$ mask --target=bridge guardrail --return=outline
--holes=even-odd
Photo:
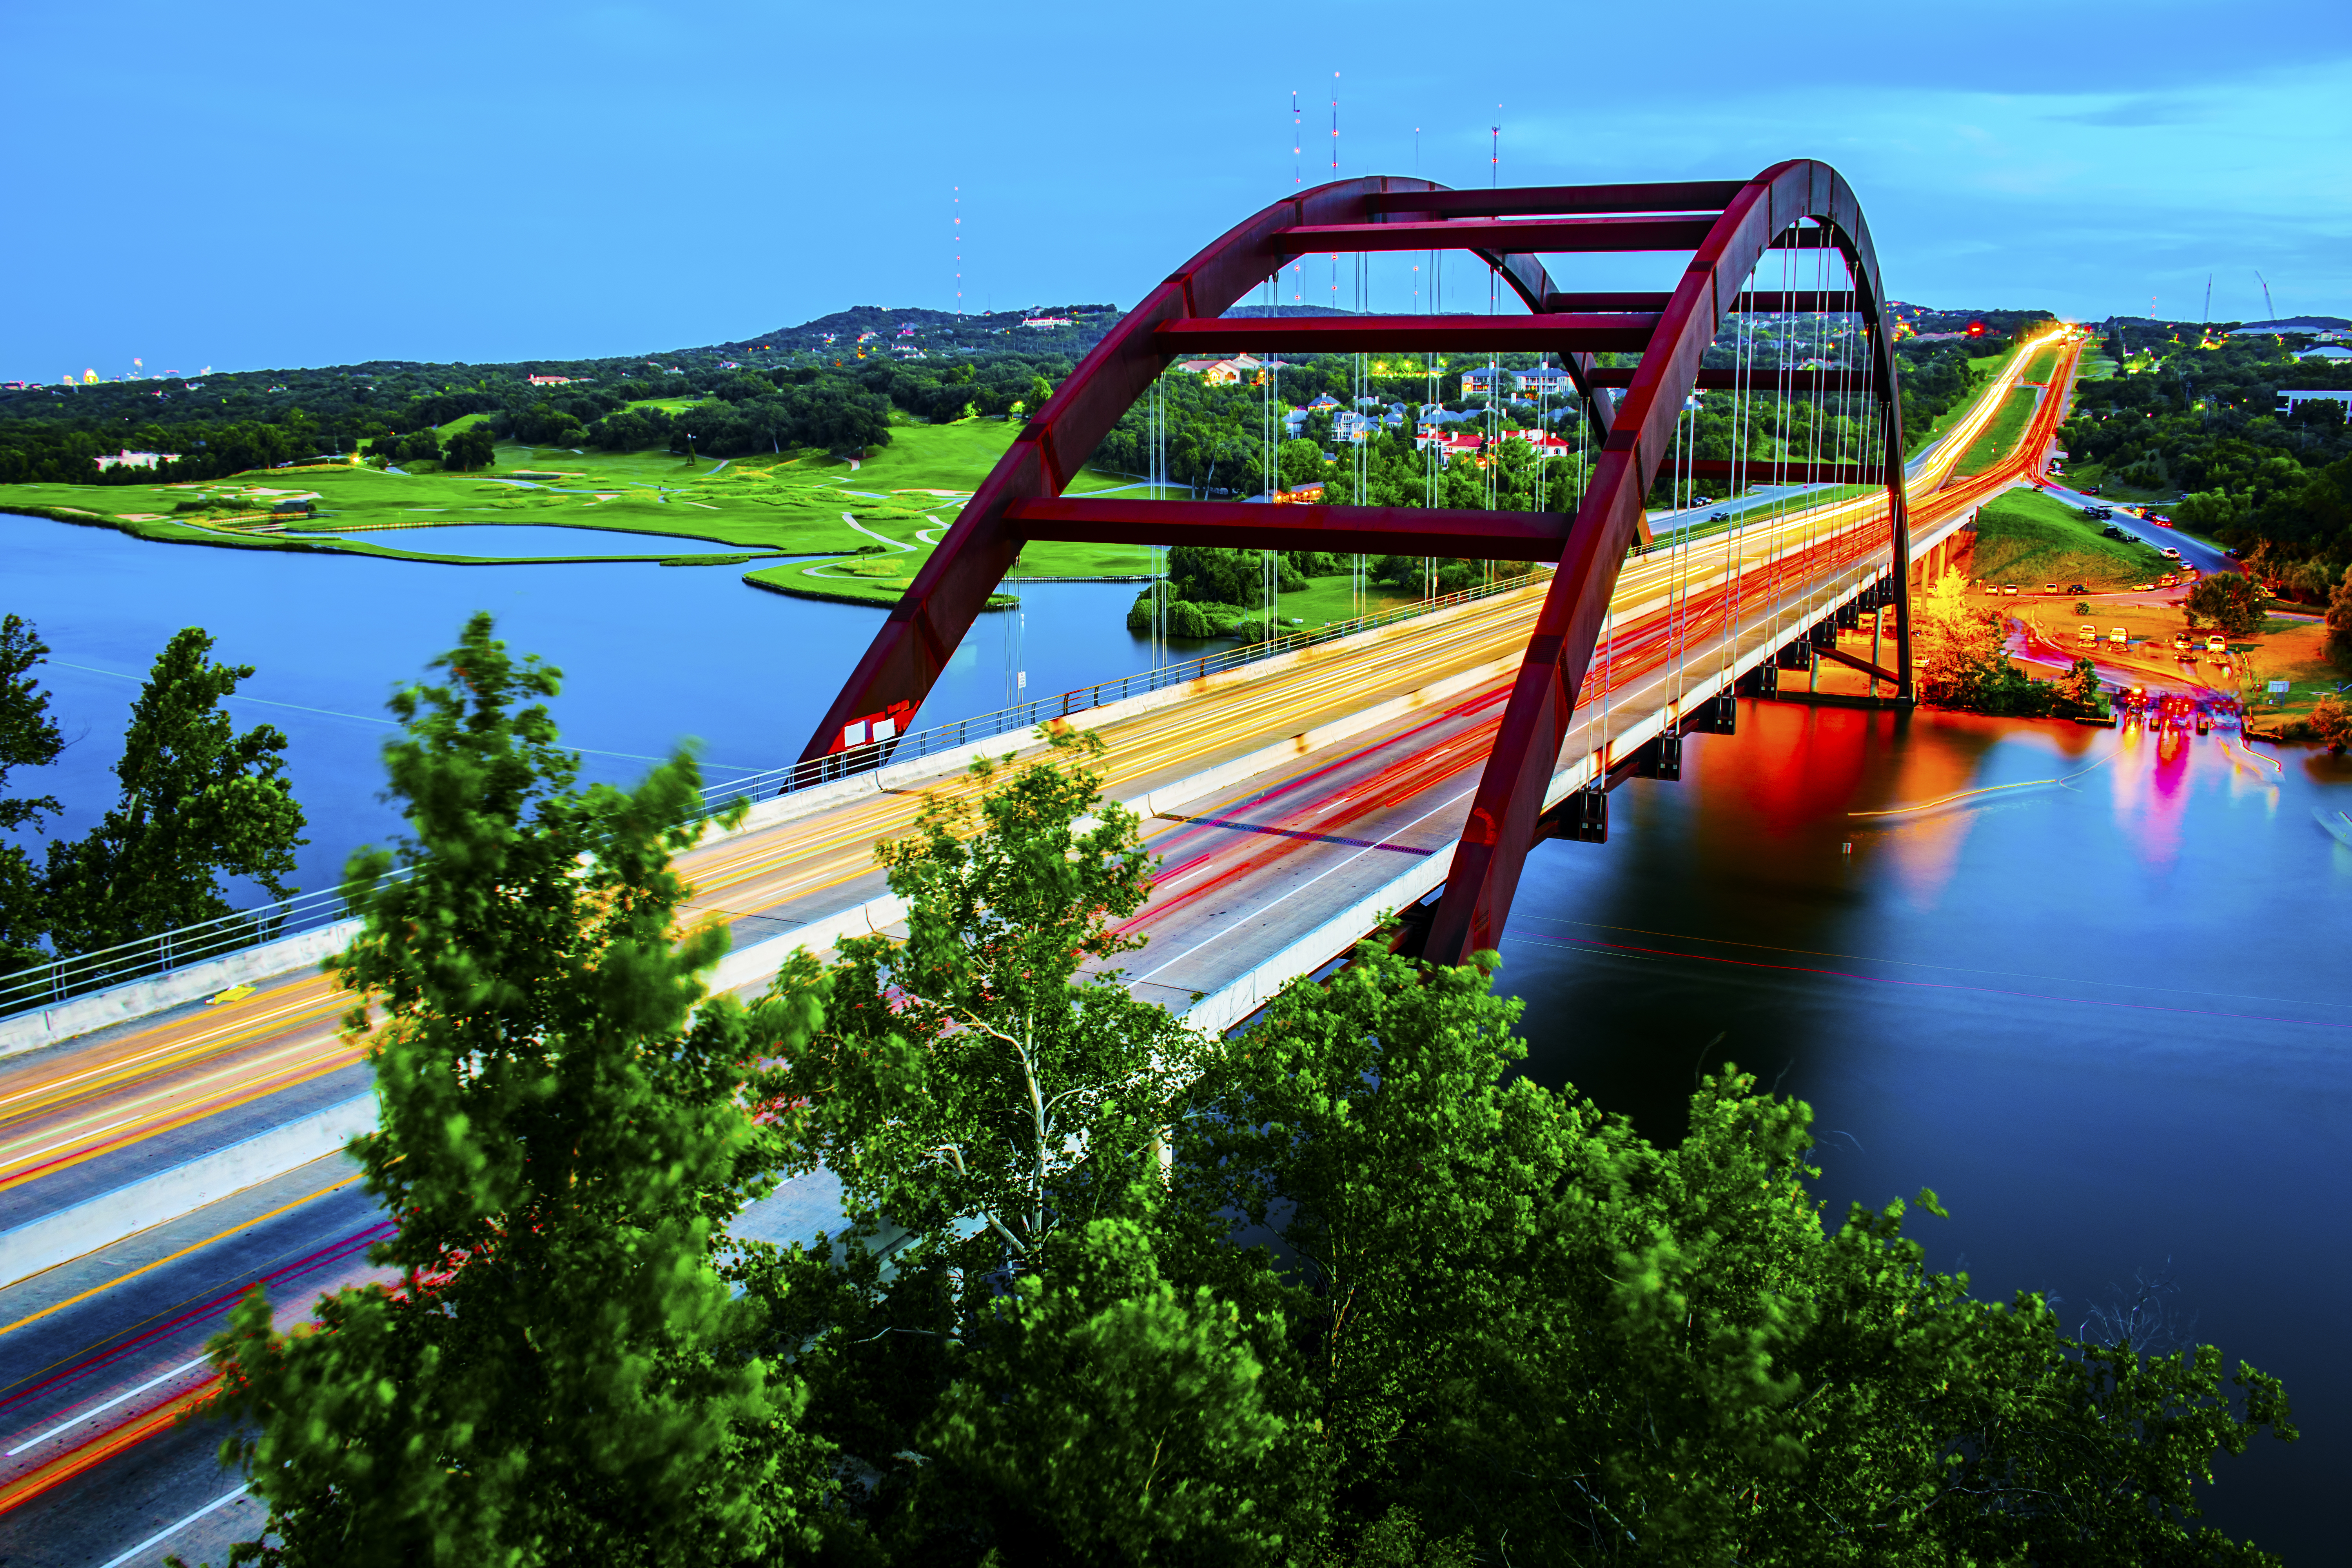
[[[976,741],[1033,730],[1042,723],[1284,654],[1523,587],[1533,578],[1520,576],[1208,655],[864,745],[826,758],[760,773],[702,789],[705,810],[716,811],[740,801],[774,798],[897,762],[914,761]],[[299,893],[280,900],[84,953],[70,954],[0,977],[0,1019],[17,1016],[100,990],[165,973],[253,946],[320,927],[347,917],[340,888]],[[395,869],[387,880],[408,874]]]

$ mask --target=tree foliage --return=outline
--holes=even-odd
[[[631,791],[573,788],[577,758],[561,750],[541,699],[556,691],[556,671],[509,658],[483,615],[438,664],[448,681],[403,690],[391,704],[404,728],[385,751],[393,788],[410,825],[405,879],[379,884],[389,853],[355,855],[344,889],[365,930],[330,966],[358,998],[345,1026],[371,1048],[382,1106],[381,1131],[356,1142],[371,1188],[401,1223],[373,1257],[401,1270],[397,1286],[348,1289],[320,1303],[316,1334],[278,1335],[257,1289],[214,1347],[226,1381],[217,1408],[252,1422],[256,1435],[226,1445],[268,1503],[272,1563],[740,1563],[793,1546],[825,1485],[822,1452],[792,1427],[799,1395],[781,1360],[760,1353],[758,1319],[717,1269],[721,1226],[764,1186],[775,1161],[738,1095],[753,1056],[794,1045],[810,1020],[772,1007],[756,1023],[732,998],[706,998],[699,977],[726,950],[722,929],[676,930],[687,889],[668,861],[700,831],[696,766],[679,754]]]
[[[85,952],[227,915],[234,910],[220,879],[224,874],[252,879],[275,898],[286,898],[305,818],[284,772],[285,734],[267,723],[241,731],[219,705],[255,673],[254,667],[219,664],[209,659],[215,639],[199,627],[176,633],[157,658],[137,700],[114,772],[122,786],[118,803],[79,841],[49,843],[45,873],[46,919],[58,952]]]
[[[2184,601],[2184,612],[2190,626],[2209,624],[2227,637],[2242,637],[2251,636],[2261,628],[2270,596],[2254,580],[2241,573],[2224,572],[2205,575],[2189,587]]]
[[[63,748],[62,735],[47,710],[49,699],[33,672],[50,652],[31,624],[12,613],[0,619],[0,789],[5,789],[10,773],[18,766],[43,766],[53,761]],[[37,942],[47,928],[40,876],[22,846],[0,841],[0,975],[38,961]],[[55,796],[0,796],[0,832],[37,825],[42,816],[62,809]]]
[[[2352,675],[2352,566],[2347,564],[2329,592],[2325,618],[2325,650],[2329,659],[2341,671]]]

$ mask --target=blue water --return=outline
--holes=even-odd
[[[291,537],[343,537],[383,547],[434,554],[473,555],[485,557],[656,556],[746,552],[746,547],[688,537],[567,526],[456,523],[416,529],[368,530],[349,533],[308,534],[289,529]]]
[[[399,822],[381,801],[380,747],[392,729],[383,700],[451,645],[468,613],[488,609],[512,650],[539,653],[564,671],[564,692],[552,705],[567,742],[583,751],[586,777],[626,783],[677,743],[700,739],[709,779],[718,782],[792,763],[885,617],[881,610],[780,595],[742,583],[742,569],[623,563],[470,566],[158,543],[106,530],[0,513],[0,557],[8,566],[0,608],[31,620],[53,651],[39,675],[70,745],[56,765],[15,773],[9,794],[55,794],[68,807],[48,831],[69,837],[86,831],[119,793],[110,772],[139,681],[174,629],[201,625],[217,638],[214,658],[257,668],[230,706],[242,723],[274,723],[290,738],[289,773],[311,824],[294,881],[307,889],[332,887],[352,848],[392,839]],[[1134,584],[1077,583],[1028,585],[1022,613],[983,615],[934,689],[919,722],[941,722],[984,712],[1150,667],[1150,643],[1124,630]],[[491,531],[596,538],[585,530]]]
[[[2313,806],[2352,809],[2352,761],[2288,747],[2275,770],[2221,735],[2163,737],[1924,712],[1908,717],[1750,702],[1736,735],[1686,741],[1682,783],[1632,783],[1614,794],[1606,845],[1546,841],[1531,858],[1502,943],[1505,987],[1527,1000],[1531,1071],[1634,1117],[1654,1137],[1678,1137],[1694,1072],[1731,1060],[1814,1106],[1828,1216],[1936,1188],[1951,1217],[1909,1216],[1935,1267],[1968,1270],[1980,1298],[2051,1291],[2070,1328],[2147,1274],[2176,1277],[2168,1306],[2185,1336],[2284,1378],[2303,1439],[2219,1461],[2209,1521],[2297,1563],[2342,1560],[2331,1477],[2352,1468],[2352,1381],[2337,1322],[2352,1283],[2352,1223],[2341,1203],[2352,1107],[2352,855],[2313,820]],[[2009,783],[2029,786],[1889,816],[1857,816]]]

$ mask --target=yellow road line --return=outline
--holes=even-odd
[[[356,1173],[241,1223],[21,1319],[0,1328],[0,1337],[103,1293],[153,1270],[341,1189],[361,1179]]]

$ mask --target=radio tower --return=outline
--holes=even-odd
[[[962,316],[961,243],[960,206],[960,186],[952,186],[952,205],[955,210],[953,235],[955,270],[955,312],[960,321]]]
[[[1330,176],[1335,183],[1338,179],[1339,163],[1339,143],[1338,83],[1341,73],[1335,70],[1331,103],[1331,150]],[[1333,309],[1337,310],[1337,252],[1331,254],[1330,303]]]
[[[1303,122],[1297,92],[1293,89],[1294,192],[1303,185],[1301,157],[1303,153]],[[1294,303],[1303,302],[1302,263],[1293,262]]]

